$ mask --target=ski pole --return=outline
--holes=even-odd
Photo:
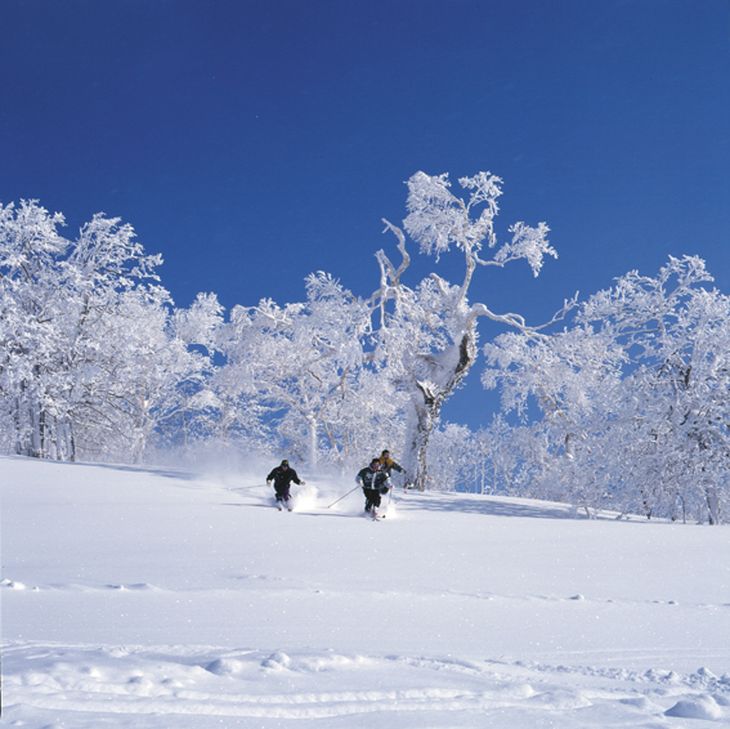
[[[326,507],[328,509],[333,506],[340,501],[360,487],[360,484],[359,484],[355,486],[355,487],[339,498]]]

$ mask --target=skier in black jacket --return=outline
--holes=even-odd
[[[266,478],[267,486],[273,481],[276,497],[276,505],[279,510],[283,509],[281,505],[285,505],[290,512],[292,509],[290,498],[290,486],[292,481],[299,485],[304,485],[304,481],[300,480],[295,470],[289,467],[288,460],[284,459],[279,466],[274,468]]]
[[[379,459],[374,458],[368,467],[363,468],[357,475],[356,480],[362,487],[366,499],[365,506],[365,511],[376,516],[377,510],[381,503],[381,495],[386,494],[390,488],[388,472],[382,469]]]

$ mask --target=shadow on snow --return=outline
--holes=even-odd
[[[577,512],[569,505],[525,502],[519,503],[504,501],[497,501],[487,497],[482,498],[474,497],[465,498],[458,495],[440,495],[433,497],[428,494],[410,494],[397,500],[398,508],[414,508],[420,510],[435,512],[459,512],[491,516],[556,519],[585,519],[586,517]]]

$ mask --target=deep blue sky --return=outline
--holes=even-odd
[[[357,0],[62,0],[4,0],[0,9],[0,202],[36,197],[47,208],[64,212],[73,229],[99,210],[131,222],[149,251],[164,253],[163,281],[179,305],[189,305],[197,291],[216,291],[224,305],[250,304],[267,295],[282,303],[302,298],[304,276],[324,268],[361,295],[377,287],[376,249],[392,242],[381,234],[381,216],[399,222],[404,217],[405,181],[416,170],[460,176],[488,169],[505,179],[499,228],[503,233],[514,220],[547,221],[561,259],[550,262],[536,281],[525,264],[481,271],[472,297],[538,322],[577,289],[590,294],[633,267],[652,274],[671,254],[695,253],[704,257],[723,291],[730,291],[730,3],[726,0]],[[475,424],[484,419],[476,381],[447,409],[447,416]],[[459,261],[421,261],[413,268],[455,277]]]

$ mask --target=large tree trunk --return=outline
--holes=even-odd
[[[416,381],[412,395],[413,409],[407,431],[405,466],[410,480],[418,490],[423,491],[429,486],[427,450],[430,437],[439,420],[441,409],[444,403],[458,387],[466,376],[476,359],[475,325],[472,325],[463,335],[459,343],[440,358],[438,368],[434,368],[434,379],[440,380],[443,384],[439,384],[429,381]]]
[[[428,484],[428,464],[427,455],[429,439],[434,426],[438,421],[440,407],[435,406],[435,402],[424,383],[417,383],[419,390],[413,397],[413,410],[408,430],[406,456],[404,460],[407,473],[410,481],[419,491],[424,491]]]

